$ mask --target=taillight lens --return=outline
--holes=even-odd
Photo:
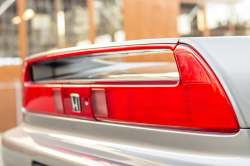
[[[108,117],[108,113],[107,106],[105,90],[103,89],[99,89],[93,88],[92,91],[92,98],[93,108],[95,116],[97,116]]]
[[[183,91],[184,102],[187,112],[188,120],[189,118],[190,127],[194,128],[211,130],[215,130],[233,132],[239,130],[239,125],[236,116],[228,98],[225,93],[217,78],[213,72],[203,59],[199,55],[199,54],[192,49],[186,46],[180,45],[176,48],[174,53],[177,61],[181,78],[181,83],[183,87],[182,91]]]
[[[81,118],[104,121],[113,121],[119,123],[137,124],[141,125],[183,129],[223,132],[235,132],[239,131],[239,125],[236,116],[229,100],[223,88],[214,73],[200,55],[191,48],[184,45],[179,45],[174,49],[174,54],[178,68],[180,77],[179,83],[177,80],[168,81],[164,80],[160,81],[148,81],[100,82],[86,85],[42,84],[31,83],[31,73],[27,64],[24,70],[23,82],[24,88],[24,107],[29,111],[33,111],[37,112]],[[79,111],[73,111],[71,98],[72,92],[79,95]]]
[[[103,88],[105,91],[108,111],[107,116],[102,116],[96,114],[96,118],[103,121],[113,121],[125,123],[147,125],[155,125],[163,127],[209,131],[230,132],[235,132],[239,130],[238,122],[232,107],[225,93],[216,77],[212,71],[202,58],[195,51],[188,47],[179,45],[174,52],[180,75],[180,81],[177,85],[169,84],[165,84],[165,86],[137,87],[139,86],[103,86],[103,84],[96,84],[94,88]]]
[[[62,100],[62,93],[61,95],[62,89],[62,85],[60,84],[37,84],[25,83],[23,89],[24,96],[23,99],[23,106],[27,109],[25,110],[43,113],[58,115],[64,115],[63,105]]]
[[[179,53],[175,55],[178,63],[182,81],[183,84],[202,83],[211,83],[209,77],[201,65],[193,55],[189,53]]]
[[[52,88],[52,94],[54,109],[55,111],[60,113],[64,113],[64,109],[62,99],[63,101],[62,93],[62,89],[58,88],[54,88],[53,90]]]

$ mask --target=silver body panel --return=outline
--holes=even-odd
[[[242,165],[249,165],[250,159],[250,151],[249,130],[245,129],[241,129],[237,134],[228,134],[224,135],[186,131],[182,131],[166,130],[115,124],[81,120],[61,117],[57,117],[26,112],[24,117],[25,121],[22,125],[5,133],[3,137],[3,157],[5,164],[9,166],[16,165],[22,161],[26,166],[33,160],[50,165],[113,165],[171,165],[178,166],[185,165],[189,166],[212,165]]]
[[[169,43],[176,44],[177,42],[188,44],[199,52],[212,69],[218,78],[226,92],[232,104],[238,119],[241,128],[238,133],[230,134],[222,134],[188,131],[183,131],[136,126],[92,121],[32,113],[24,111],[24,121],[22,125],[4,133],[2,142],[3,144],[3,159],[6,166],[14,166],[19,165],[30,166],[32,161],[40,162],[51,166],[78,165],[108,166],[109,165],[151,165],[169,165],[180,166],[220,165],[233,166],[238,165],[242,166],[250,164],[250,121],[250,91],[247,89],[250,84],[250,46],[250,37],[214,37],[212,38],[192,38],[170,39],[160,39],[114,43],[102,46],[94,46],[83,48],[72,48],[38,54],[30,57],[27,60],[49,55],[53,56],[64,52],[81,51],[79,50],[150,44],[160,44]]]

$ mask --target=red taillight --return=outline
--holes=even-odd
[[[180,82],[183,86],[183,90],[184,103],[188,114],[188,118],[190,122],[190,126],[193,128],[212,130],[226,131],[231,132],[239,130],[239,125],[236,116],[232,107],[224,91],[215,75],[205,61],[201,58],[197,52],[186,46],[179,45],[175,50],[174,54],[175,54],[181,77],[181,82]]]
[[[62,89],[58,88],[54,88],[56,89],[52,89],[52,94],[54,109],[55,111],[60,113],[64,113],[64,109],[62,99],[63,99],[62,94]]]
[[[179,68],[181,75],[182,82],[183,84],[202,83],[211,83],[211,82],[207,74],[203,68],[192,54],[188,53],[177,53],[176,55],[177,63],[178,61]]]
[[[23,105],[27,111],[33,111],[43,113],[53,114],[58,115],[64,115],[64,111],[60,109],[63,107],[62,102],[60,99],[61,97],[59,93],[61,92],[62,85],[60,84],[36,84],[26,83],[23,88],[24,97],[23,98]],[[57,92],[54,91],[56,90]]]
[[[102,84],[96,84],[94,88],[103,88],[106,93],[107,106],[108,110],[108,117],[97,115],[97,119],[104,121],[113,121],[125,123],[147,125],[155,125],[165,127],[171,127],[183,129],[201,130],[208,131],[234,132],[239,130],[239,126],[234,112],[226,95],[212,71],[197,53],[190,48],[189,47],[178,45],[174,52],[179,69],[179,73],[181,78],[179,84],[175,85],[171,84],[158,85],[145,87],[127,85],[119,86],[106,86]]]
[[[107,106],[105,90],[103,89],[99,89],[93,88],[92,91],[92,98],[93,108],[95,116],[97,116],[108,117],[108,113]]]
[[[112,121],[120,123],[136,124],[150,126],[156,126],[172,128],[198,130],[222,132],[235,132],[239,130],[239,125],[236,116],[228,98],[217,78],[205,61],[201,58],[199,54],[189,47],[183,45],[179,45],[174,49],[174,54],[179,71],[180,78],[179,82],[175,81],[139,81],[101,82],[83,85],[65,84],[36,84],[31,82],[31,74],[27,65],[24,71],[24,107],[29,111],[33,111],[79,118],[85,118],[93,120],[106,121]],[[79,106],[81,111],[78,112],[72,108],[71,94],[79,94]],[[31,65],[38,60],[32,61],[28,64]],[[114,51],[120,51],[117,47]],[[174,47],[167,47],[172,49]]]

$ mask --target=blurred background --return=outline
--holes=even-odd
[[[97,44],[130,40],[158,38],[194,37],[217,36],[243,36],[250,35],[250,0],[0,0],[0,133],[20,124],[22,120],[21,106],[22,108],[21,78],[22,63],[26,57],[36,53],[55,49],[78,46],[85,46],[91,44]]]

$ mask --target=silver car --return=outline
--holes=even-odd
[[[250,37],[212,37],[210,38],[185,38],[141,40],[73,48],[51,51],[30,56],[26,59],[23,70],[23,108],[24,122],[19,126],[4,133],[2,143],[2,153],[5,166],[73,166],[77,165],[92,166],[152,166],[156,165],[173,166],[190,166],[213,165],[239,166],[250,165],[250,41]]]

